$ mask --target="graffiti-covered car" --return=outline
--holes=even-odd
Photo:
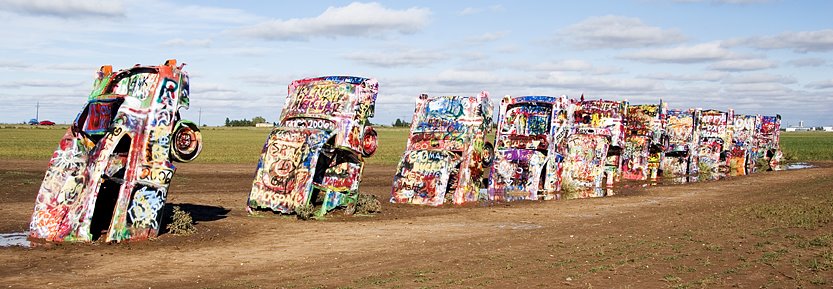
[[[698,134],[698,175],[700,179],[707,180],[715,180],[725,175],[728,170],[726,162],[728,152],[732,139],[728,126],[729,119],[733,118],[731,112],[726,112],[715,110],[704,110],[699,112],[699,117],[697,118]]]
[[[485,140],[491,129],[492,115],[492,104],[486,91],[476,96],[444,96],[430,97],[425,94],[418,97],[406,149],[395,173],[390,202],[395,203],[404,203],[437,206],[447,202],[458,204],[476,201],[485,196],[485,190],[487,186],[488,168],[492,160],[492,145]]]
[[[566,141],[570,131],[573,104],[564,96],[559,97],[543,96],[523,96],[515,97],[505,96],[500,103],[498,126],[495,141],[495,160],[492,167],[489,191],[489,199],[501,201],[550,199],[559,198],[562,165],[567,151]]]
[[[606,100],[585,100],[583,98],[578,101],[574,101],[576,106],[573,119],[573,130],[567,141],[567,158],[563,172],[562,186],[566,198],[602,197],[607,193],[601,185],[611,186],[619,178],[621,171],[621,154],[624,143],[624,116],[626,112],[627,102]]]
[[[729,146],[726,162],[729,169],[729,175],[736,176],[745,175],[751,173],[755,166],[752,155],[754,147],[754,139],[759,117],[756,115],[734,114],[728,126],[732,140],[730,148]]]
[[[667,113],[665,130],[664,130],[666,141],[664,149],[664,155],[661,161],[661,168],[664,178],[670,179],[675,182],[688,182],[690,177],[698,175],[698,158],[696,157],[698,140],[698,132],[696,124],[697,114],[698,110],[690,109],[686,110],[674,109],[670,109]]]
[[[775,170],[779,170],[783,156],[780,147],[780,139],[781,115],[775,115],[773,116],[761,116],[760,121],[756,127],[753,159],[756,164],[756,169]]]
[[[294,213],[300,206],[321,206],[316,214],[321,215],[337,207],[346,206],[349,214],[356,203],[361,175],[364,165],[364,158],[373,155],[377,147],[377,132],[369,125],[369,118],[373,117],[378,88],[376,79],[347,76],[329,76],[296,80],[289,85],[287,98],[281,113],[279,122],[269,135],[264,145],[248,200],[248,208],[252,210],[263,209],[283,213]]]
[[[189,107],[189,87],[188,76],[174,60],[169,60],[162,66],[137,66],[113,73],[111,66],[102,66],[86,104],[61,140],[58,148],[53,154],[38,194],[30,227],[30,239],[37,241],[115,241],[147,239],[158,235],[169,186],[176,168],[170,161],[189,162],[199,155],[202,145],[200,132],[195,124],[180,118],[179,109]]]
[[[632,180],[639,180],[656,179],[663,156],[663,148],[665,144],[664,132],[666,121],[667,108],[661,100],[659,104],[645,104],[637,105],[629,104],[625,118],[625,141],[622,156],[622,178]]]

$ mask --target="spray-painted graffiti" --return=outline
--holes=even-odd
[[[492,105],[487,92],[483,91],[477,96],[464,97],[458,96],[448,96],[430,97],[423,94],[418,98],[408,141],[405,152],[395,175],[390,202],[418,204],[437,206],[447,201],[456,204],[476,201],[485,197],[486,181],[488,177],[488,167],[492,160],[492,146],[484,141],[491,128]]]
[[[188,107],[188,76],[173,59],[160,66],[138,66],[113,73],[111,66],[104,66],[100,69],[93,89],[84,108],[61,140],[51,159],[37,198],[30,228],[30,239],[56,242],[67,241],[116,241],[154,238],[159,232],[163,207],[166,199],[168,187],[176,169],[170,160],[185,162],[196,159],[202,147],[201,136],[195,124],[179,118],[178,109]]]
[[[668,110],[665,131],[667,141],[664,151],[664,156],[661,162],[661,169],[665,178],[680,179],[676,182],[687,182],[689,177],[698,174],[698,159],[696,155],[699,134],[697,130],[696,121],[698,111],[693,109],[685,110],[672,109]]]
[[[281,113],[280,122],[267,139],[262,152],[248,200],[248,208],[253,209],[265,209],[291,214],[300,206],[312,205],[320,206],[319,215],[338,207],[354,203],[357,197],[365,157],[371,156],[376,150],[376,133],[367,121],[373,115],[378,86],[375,79],[346,76],[332,76],[297,80],[289,85],[286,103]]]
[[[732,139],[731,147],[729,148],[727,158],[727,165],[729,169],[729,175],[733,176],[746,175],[754,168],[755,164],[751,162],[753,158],[751,155],[754,144],[754,137],[759,117],[755,115],[749,115],[735,114],[728,129]]]
[[[607,186],[612,186],[614,182],[618,181],[621,175],[622,161],[622,154],[625,138],[624,117],[627,112],[628,102],[604,100],[584,100],[584,96],[579,100],[574,102],[577,106],[574,115],[573,135],[587,135],[600,136],[605,139],[604,141],[597,137],[586,137],[573,139],[586,139],[586,143],[576,142],[570,142],[567,165],[572,167],[564,170],[572,174],[571,179],[580,181],[570,183],[569,188],[577,190],[593,190],[597,192],[605,192],[596,188],[603,183]],[[599,179],[592,182],[582,181],[590,176],[598,176],[599,169],[604,172]],[[582,197],[586,194],[570,194],[574,196]],[[593,150],[593,153],[583,152],[586,150]],[[590,194],[590,196],[598,196],[598,194]],[[606,145],[604,149],[599,148]],[[597,161],[599,157],[602,161]]]
[[[714,110],[704,110],[699,113],[698,124],[699,139],[698,144],[698,173],[701,179],[718,179],[725,175],[728,169],[725,165],[726,154],[724,153],[730,146],[732,140],[728,127],[728,120],[734,117],[731,112],[725,112]]]
[[[667,109],[661,100],[658,105],[628,105],[625,120],[626,139],[622,154],[622,177],[626,179],[637,180],[656,179],[663,156],[663,148],[665,140],[664,135]]]
[[[489,200],[533,200],[558,198],[561,185],[562,164],[567,151],[567,139],[570,134],[574,105],[564,96],[559,97],[541,96],[527,96],[513,97],[505,96],[501,102],[495,152],[496,158],[492,168],[489,190]]]
[[[779,114],[774,116],[761,116],[760,121],[756,128],[756,133],[754,147],[755,153],[753,157],[757,168],[763,167],[768,170],[779,170],[783,156],[780,147],[780,134],[781,118]]]

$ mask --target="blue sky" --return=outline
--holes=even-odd
[[[0,123],[19,123],[34,117],[36,103],[40,101],[40,118],[67,124],[83,106],[98,66],[111,63],[118,70],[138,63],[152,65],[173,57],[184,63],[191,76],[191,109],[182,115],[197,122],[200,109],[202,123],[219,126],[226,117],[237,119],[261,116],[276,122],[285,98],[287,85],[294,79],[327,75],[352,75],[378,78],[380,86],[375,123],[391,124],[396,118],[410,119],[417,95],[473,95],[487,89],[496,104],[503,95],[547,95],[628,100],[632,103],[654,103],[661,98],[673,108],[735,109],[739,113],[782,114],[785,124],[833,125],[833,5],[833,1],[690,0],[574,1],[422,1],[418,2],[280,1],[234,1],[0,0]]]

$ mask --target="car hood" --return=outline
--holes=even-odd
[[[248,202],[251,208],[260,208],[289,213],[293,212],[295,207],[307,203],[311,194],[313,180],[319,155],[324,145],[329,139],[332,133],[325,130],[306,128],[279,127],[274,129],[268,138],[263,148]]]

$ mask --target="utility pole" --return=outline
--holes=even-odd
[[[198,127],[201,126],[201,114],[202,110],[200,106],[199,110],[198,123]]]
[[[36,117],[35,119],[39,121],[39,101],[37,101],[36,106]]]

